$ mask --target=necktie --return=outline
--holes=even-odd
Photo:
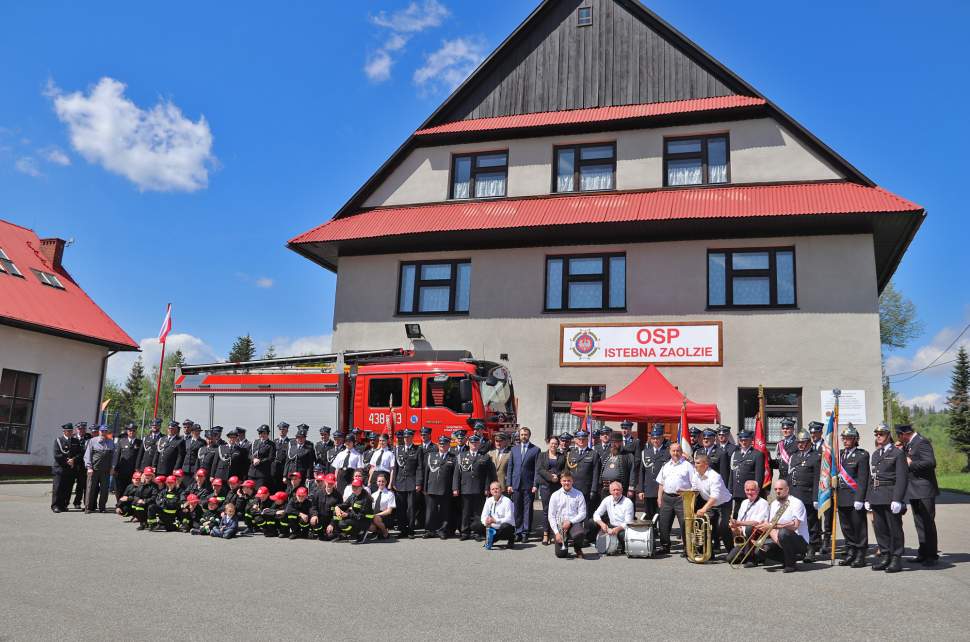
[[[382,491],[379,490],[378,494],[376,498],[374,506],[375,506],[374,510],[375,514],[381,512],[380,498],[381,498]]]
[[[526,447],[524,444],[521,447],[521,449],[520,453],[523,459],[524,459],[525,451],[526,451]]]

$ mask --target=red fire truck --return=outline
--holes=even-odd
[[[466,351],[412,351],[392,349],[262,360],[238,363],[220,363],[182,366],[175,371],[173,415],[179,420],[190,419],[203,426],[244,427],[252,434],[261,423],[274,427],[282,420],[294,426],[303,423],[311,425],[311,440],[321,426],[380,431],[431,427],[433,439],[468,427],[470,418],[484,419],[488,433],[516,428],[516,402],[509,370],[499,363],[475,359]]]

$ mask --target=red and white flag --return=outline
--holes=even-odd
[[[680,422],[679,439],[684,458],[692,458],[692,448],[689,429],[686,409],[687,405],[685,399],[682,405],[682,410]]]
[[[160,330],[158,339],[159,343],[164,344],[168,335],[172,329],[172,305],[168,304],[165,318]]]

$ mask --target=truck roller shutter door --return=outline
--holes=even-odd
[[[238,426],[247,429],[247,437],[251,440],[257,438],[255,430],[259,425],[271,423],[270,394],[215,394],[214,399],[214,405],[213,420],[214,424],[222,426],[228,430]]]
[[[325,424],[335,429],[339,427],[338,422],[338,398],[336,393],[298,394],[283,394],[277,393],[275,397],[274,417],[271,426],[284,420],[292,426],[304,423],[311,427],[311,431],[308,437],[311,441],[316,441],[319,437],[318,429]]]
[[[205,430],[211,428],[210,421],[210,394],[186,394],[175,394],[175,405],[173,410],[173,414],[180,422],[187,418],[200,425]]]

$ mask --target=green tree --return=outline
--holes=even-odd
[[[180,349],[176,349],[175,353],[173,354],[174,360],[173,359],[174,364],[180,367],[185,365],[186,363],[183,353]]]
[[[967,463],[962,472],[970,472],[970,358],[965,348],[961,346],[958,353],[951,377],[951,385],[947,402],[949,421],[948,433],[954,446],[967,457]]]
[[[879,298],[880,334],[882,345],[891,350],[905,347],[915,338],[921,335],[923,331],[922,323],[918,319],[915,305],[895,288],[891,281],[885,288]]]
[[[132,421],[138,422],[141,418],[141,409],[145,384],[145,372],[142,357],[139,355],[133,364],[119,400],[117,408],[122,414],[122,421],[126,423]]]
[[[159,395],[158,411],[156,416],[164,420],[173,419],[173,411],[174,371],[179,359],[183,358],[179,350],[173,354],[166,356],[163,364],[161,384]],[[148,379],[149,383],[149,416],[154,405],[154,396],[158,382],[159,370],[158,366],[153,366],[151,375]]]
[[[255,343],[249,334],[238,337],[231,348],[228,358],[228,362],[239,362],[250,361],[254,359],[256,354]]]
[[[263,359],[276,359],[277,355],[274,347],[271,343],[267,348],[262,358]]]

